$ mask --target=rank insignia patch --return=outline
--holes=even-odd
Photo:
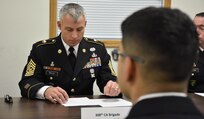
[[[32,76],[34,73],[36,66],[35,62],[31,59],[27,65],[27,67],[26,71],[25,76]]]

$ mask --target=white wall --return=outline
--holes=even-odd
[[[20,92],[18,87],[18,83],[21,77],[21,74],[31,48],[31,44],[41,39],[48,38],[49,34],[49,0],[1,0],[0,3],[0,42],[1,40],[0,49],[0,67],[1,65],[0,72],[0,97],[4,96],[4,94],[9,94],[13,96],[20,96]]]
[[[186,13],[193,19],[196,13],[203,12],[204,12],[204,0],[171,0],[172,2],[171,7],[173,8],[177,8],[181,10]]]
[[[18,85],[19,79],[20,81],[22,71],[25,64],[32,45],[35,42],[42,39],[47,39],[49,36],[49,0],[2,0],[0,3],[0,37],[1,35],[0,42],[1,40],[0,49],[0,67],[1,65],[0,72],[0,97],[4,97],[4,94],[9,94],[13,96],[20,96],[20,93]],[[199,12],[204,11],[204,0],[172,0],[172,8],[178,8],[182,10],[188,14],[192,19],[195,13]],[[117,73],[117,63],[113,62],[114,67]],[[98,94],[98,88],[95,86],[96,94]],[[112,50],[108,48],[108,53]]]

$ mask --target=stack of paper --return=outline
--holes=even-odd
[[[99,99],[90,99],[86,97],[83,97],[79,98],[69,98],[67,102],[64,104],[62,105],[70,107],[73,106],[87,106],[98,105],[104,107],[109,107],[124,106],[132,106],[132,103],[123,99],[119,98],[115,98]]]

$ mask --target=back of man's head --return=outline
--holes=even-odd
[[[141,76],[145,79],[151,78],[159,80],[160,79],[165,79],[165,81],[176,82],[187,80],[190,76],[198,47],[198,40],[196,30],[192,21],[187,15],[180,11],[176,9],[160,8],[149,7],[138,11],[134,13],[130,16],[123,22],[121,27],[123,36],[122,41],[124,49],[124,52],[130,55],[139,55],[139,57],[143,58],[144,62],[141,66],[142,73]]]

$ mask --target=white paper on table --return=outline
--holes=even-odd
[[[129,101],[119,98],[105,98],[103,99],[90,99],[93,103],[97,104],[103,107],[111,107],[126,106],[132,106],[132,103]]]
[[[70,107],[75,106],[85,106],[98,105],[96,104],[88,98],[86,97],[80,97],[78,98],[69,98],[67,102],[64,104],[62,104],[62,105]]]
[[[75,106],[88,106],[99,105],[103,107],[112,107],[127,106],[132,106],[132,103],[123,99],[119,98],[112,98],[96,99],[90,99],[86,97],[81,97],[77,98],[69,98],[67,102],[64,104],[61,105],[70,107]]]
[[[194,93],[200,96],[204,97],[204,93]]]

